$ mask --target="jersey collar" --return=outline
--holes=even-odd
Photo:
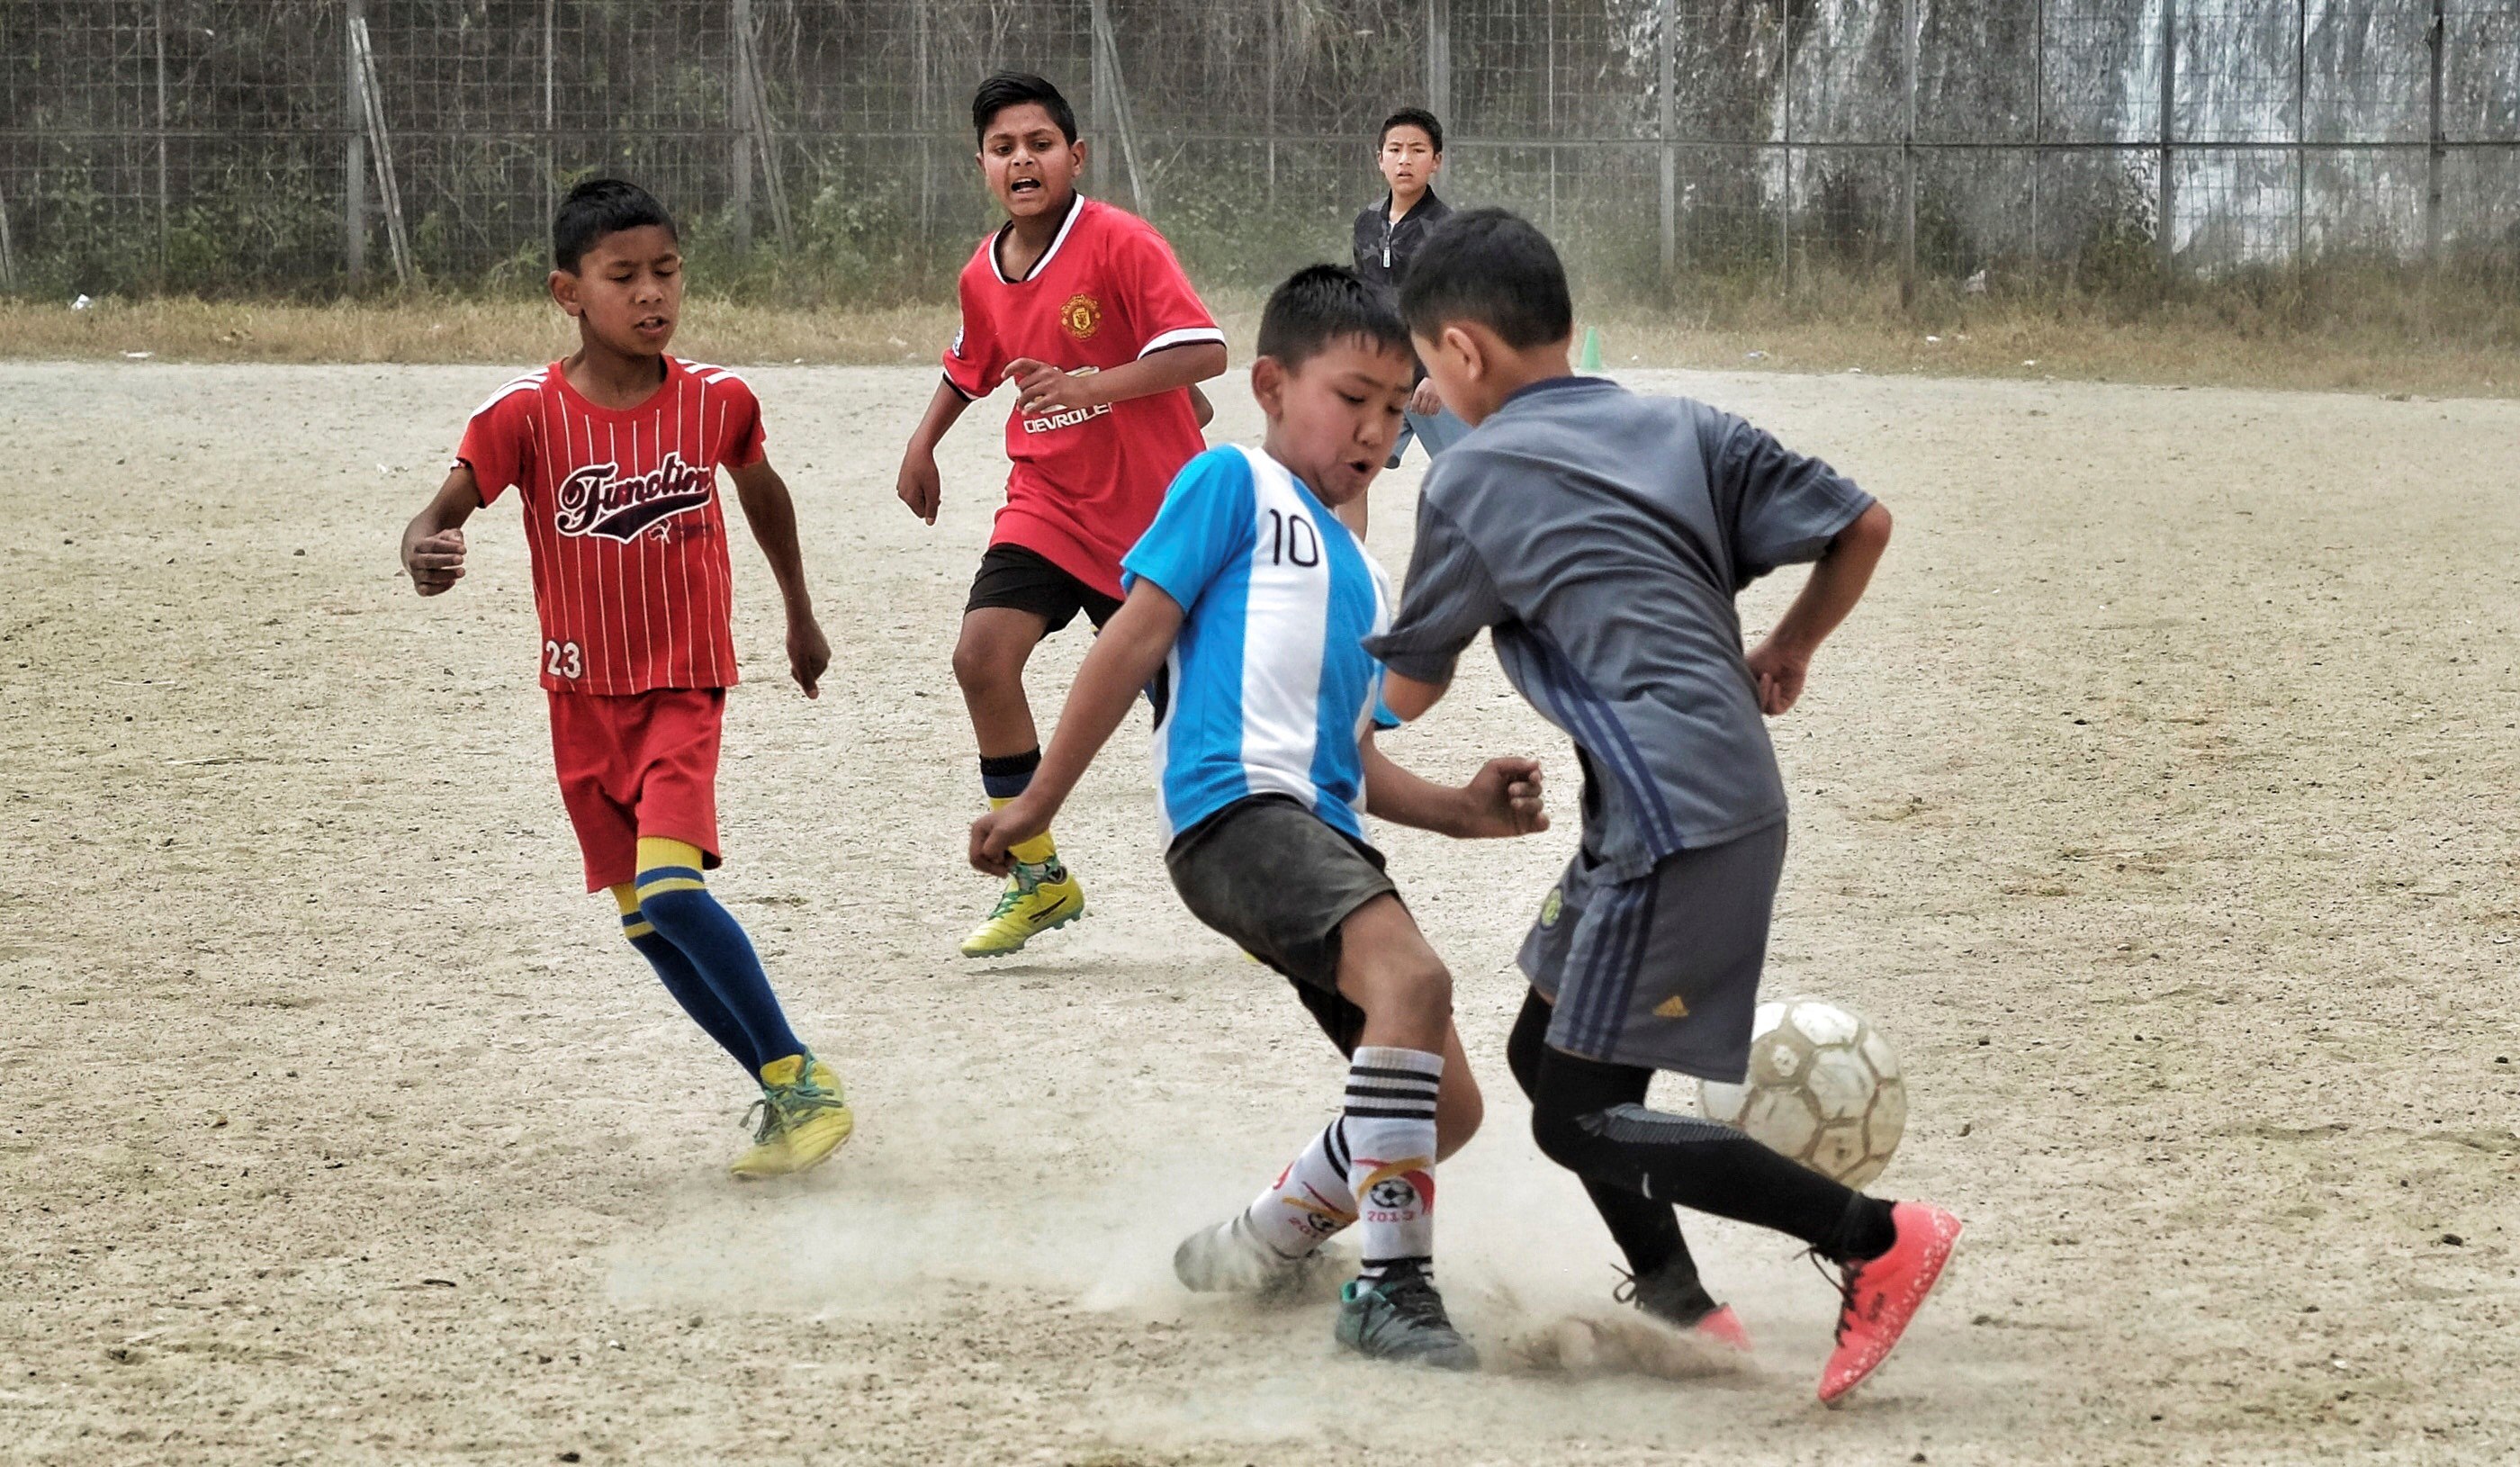
[[[1051,244],[1019,281],[1009,279],[1004,273],[999,250],[1012,226],[1012,219],[992,236],[987,251],[994,275],[1002,284],[1014,285],[1028,282],[1041,274],[1059,250],[1080,216],[1087,202],[1086,195],[1072,192],[1070,207]]]
[[[1527,383],[1511,392],[1499,404],[1498,411],[1530,397],[1549,391],[1573,388],[1615,387],[1616,383],[1608,378],[1574,375],[1543,378]]]

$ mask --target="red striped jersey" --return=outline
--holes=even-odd
[[[988,396],[1001,384],[1011,361],[1032,357],[1074,375],[1112,370],[1169,346],[1225,340],[1164,239],[1150,224],[1113,206],[1077,195],[1051,246],[1021,279],[1008,279],[998,253],[1011,225],[982,240],[958,279],[961,327],[943,357],[946,380],[968,400]],[[991,542],[1026,547],[1104,595],[1121,596],[1120,560],[1152,520],[1175,474],[1205,447],[1186,388],[1086,410],[1010,414],[1004,434],[1011,473]]]
[[[622,695],[663,688],[724,688],[737,683],[727,528],[716,487],[718,466],[746,467],[765,457],[759,403],[744,380],[725,369],[665,356],[665,379],[651,399],[629,411],[601,407],[577,392],[559,362],[507,383],[474,411],[456,456],[472,467],[485,507],[514,485],[520,493],[543,645],[540,682],[549,690]]]

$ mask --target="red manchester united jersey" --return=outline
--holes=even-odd
[[[558,363],[510,382],[474,411],[457,456],[472,468],[485,506],[511,486],[519,487],[543,644],[540,682],[552,690],[621,695],[662,688],[724,688],[739,681],[731,631],[732,600],[727,530],[716,486],[718,466],[747,467],[765,455],[758,402],[746,383],[726,369],[664,357],[665,380],[651,399],[629,411],[600,407],[578,393]]]
[[[1109,370],[1170,346],[1225,339],[1161,236],[1147,222],[1111,205],[1078,196],[1050,248],[1021,280],[1007,279],[997,253],[1003,231],[984,240],[960,276],[961,328],[943,359],[948,382],[968,398],[985,397],[999,385],[1011,362],[1029,357],[1076,374]],[[1120,560],[1151,521],[1175,473],[1204,448],[1186,388],[1084,410],[1011,414],[1004,435],[1012,469],[992,541],[1030,549],[1107,596],[1120,597]]]

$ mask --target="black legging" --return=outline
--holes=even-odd
[[[1544,1155],[1577,1174],[1637,1275],[1647,1274],[1688,1255],[1672,1209],[1676,1206],[1757,1224],[1797,1237],[1834,1260],[1876,1256],[1891,1241],[1889,1207],[1795,1163],[1731,1128],[1703,1118],[1651,1110],[1642,1105],[1652,1070],[1585,1059],[1545,1045],[1551,1006],[1535,992],[1528,995],[1508,1044],[1508,1063],[1533,1105],[1533,1134]]]

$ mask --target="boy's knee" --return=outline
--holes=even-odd
[[[1573,1113],[1543,1103],[1535,1103],[1532,1116],[1532,1133],[1535,1143],[1543,1154],[1557,1165],[1573,1170],[1577,1169],[1587,1134]]]
[[[952,655],[952,669],[960,687],[967,691],[989,690],[1019,680],[1031,647],[1018,641],[967,627],[958,641]]]
[[[1452,1014],[1453,984],[1448,968],[1430,954],[1395,955],[1373,965],[1367,977],[1369,995],[1364,1004],[1369,1012],[1384,1009],[1413,1016],[1418,1021],[1439,1025],[1448,1020]]]

